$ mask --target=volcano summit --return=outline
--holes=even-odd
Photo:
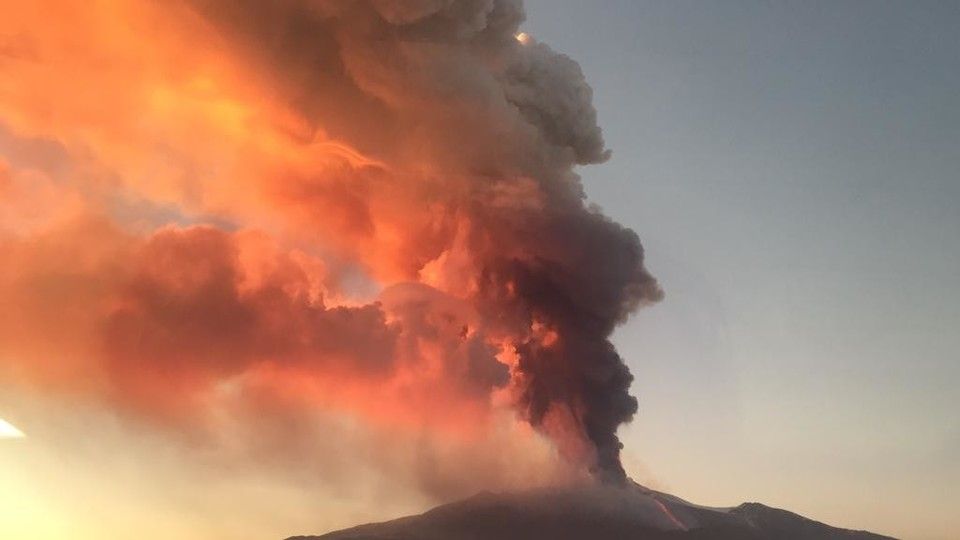
[[[718,508],[695,505],[672,495],[648,489],[638,484],[630,482],[623,486],[600,485],[582,488],[558,488],[499,494],[484,492],[464,500],[439,506],[422,514],[380,523],[369,524],[317,536],[293,537],[287,540],[624,540],[684,540],[688,539],[733,540],[890,540],[887,536],[833,527],[790,512],[756,503],[745,503],[735,507]]]

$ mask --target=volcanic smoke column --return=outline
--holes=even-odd
[[[425,432],[441,447],[471,448],[515,419],[511,410],[551,439],[573,467],[612,482],[624,480],[617,429],[636,412],[637,402],[628,392],[632,376],[608,338],[638,305],[659,300],[661,289],[646,270],[639,238],[588,204],[575,167],[609,159],[588,86],[577,63],[519,31],[524,14],[521,0],[120,0],[104,3],[58,0],[76,24],[47,25],[47,11],[28,2],[5,18],[11,36],[28,36],[0,53],[0,129],[58,143],[42,146],[72,168],[53,165],[39,177],[17,158],[0,162],[0,244],[6,271],[0,273],[0,374],[46,384],[51,392],[78,393],[152,423],[199,433],[245,427],[311,426],[309,412],[343,413],[371,431],[415,439]],[[512,478],[529,451],[518,446],[514,455],[493,454],[490,469]],[[359,299],[350,279],[358,273],[376,283],[380,297]],[[48,340],[51,327],[70,329],[71,339]],[[542,447],[522,429],[508,435]],[[536,458],[556,465],[548,449]],[[75,79],[91,91],[74,92]]]
[[[255,2],[192,0],[195,8],[278,86],[320,132],[345,142],[387,166],[372,179],[354,181],[351,200],[372,223],[371,239],[387,225],[408,231],[410,238],[394,251],[378,249],[377,260],[364,253],[355,254],[382,280],[419,281],[470,303],[480,315],[480,325],[464,332],[481,333],[490,345],[503,348],[513,360],[510,383],[521,415],[554,439],[563,454],[608,481],[624,480],[617,429],[637,411],[637,400],[627,392],[633,377],[609,340],[612,330],[641,304],[658,300],[663,292],[644,267],[643,249],[635,233],[613,222],[588,205],[574,166],[602,162],[609,158],[591,101],[593,95],[576,62],[525,35],[517,37],[524,14],[520,0],[354,0]],[[408,214],[430,214],[426,222]]]

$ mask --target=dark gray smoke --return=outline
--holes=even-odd
[[[433,213],[428,226],[419,221],[403,222],[411,237],[395,254],[407,280],[420,280],[430,268],[444,277],[430,284],[469,303],[480,314],[479,331],[490,343],[511,342],[518,359],[512,373],[520,414],[555,438],[562,449],[578,440],[592,449],[584,464],[603,480],[621,481],[625,478],[616,431],[637,412],[637,400],[629,394],[632,375],[608,337],[640,304],[660,300],[662,291],[644,266],[644,253],[637,235],[588,205],[574,166],[604,162],[609,156],[596,120],[591,91],[576,62],[540,43],[515,38],[525,14],[520,0],[275,0],[188,0],[271,83],[279,94],[318,129],[390,165],[390,172],[359,186],[352,202],[375,222],[378,209],[388,204]],[[558,418],[570,419],[561,431],[548,426]],[[363,265],[366,256],[358,252],[354,257]]]

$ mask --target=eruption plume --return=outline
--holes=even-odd
[[[425,429],[452,436],[465,430],[483,430],[505,405],[549,439],[572,466],[611,483],[625,480],[616,430],[637,411],[630,372],[608,338],[639,305],[659,300],[662,291],[646,269],[639,237],[588,204],[574,166],[605,162],[608,156],[584,76],[574,61],[518,31],[524,15],[520,0],[278,0],[206,0],[85,2],[58,0],[63,25],[46,23],[44,8],[22,2],[0,25],[0,123],[6,165],[0,171],[0,250],[6,263],[0,274],[0,299],[7,308],[0,329],[0,375],[99,398],[152,421],[202,430],[229,400],[271,401],[344,411],[384,429]],[[55,344],[40,329],[63,328]]]

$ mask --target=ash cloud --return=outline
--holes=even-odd
[[[110,215],[110,197],[175,207],[186,216],[211,217],[270,238],[271,256],[261,256],[248,235],[212,227],[169,227],[145,233],[124,230],[144,226],[115,218],[108,238],[76,237],[62,228],[44,233],[56,246],[98,246],[121,264],[94,259],[71,274],[47,266],[35,240],[13,239],[5,247],[22,255],[6,290],[26,320],[7,329],[55,316],[37,284],[78,283],[85,293],[58,298],[78,311],[97,305],[95,324],[80,323],[75,343],[102,378],[86,391],[110,395],[149,416],[186,418],[238,384],[287,389],[315,406],[346,409],[371,422],[447,432],[466,424],[482,431],[503,404],[551,440],[572,467],[607,481],[624,481],[617,427],[631,419],[638,405],[629,392],[632,376],[608,337],[641,304],[658,301],[663,293],[645,266],[639,237],[589,205],[574,167],[609,159],[589,88],[577,63],[540,42],[515,39],[525,15],[520,0],[383,0],[275,1],[180,0],[165,5],[129,0],[122,14],[102,14],[64,0],[75,8],[79,22],[68,30],[37,25],[43,14],[17,13],[11,24],[34,29],[38,58],[32,66],[9,64],[37,92],[0,97],[0,115],[19,133],[51,138],[97,165],[66,182],[96,213]],[[334,277],[340,266],[356,267],[383,289],[378,302],[353,298]],[[51,79],[79,75],[100,93],[68,93]],[[48,379],[61,369],[42,365],[19,370]],[[84,48],[62,48],[58,32],[70,31]],[[115,28],[113,40],[91,28]],[[99,70],[105,57],[116,70]]]

